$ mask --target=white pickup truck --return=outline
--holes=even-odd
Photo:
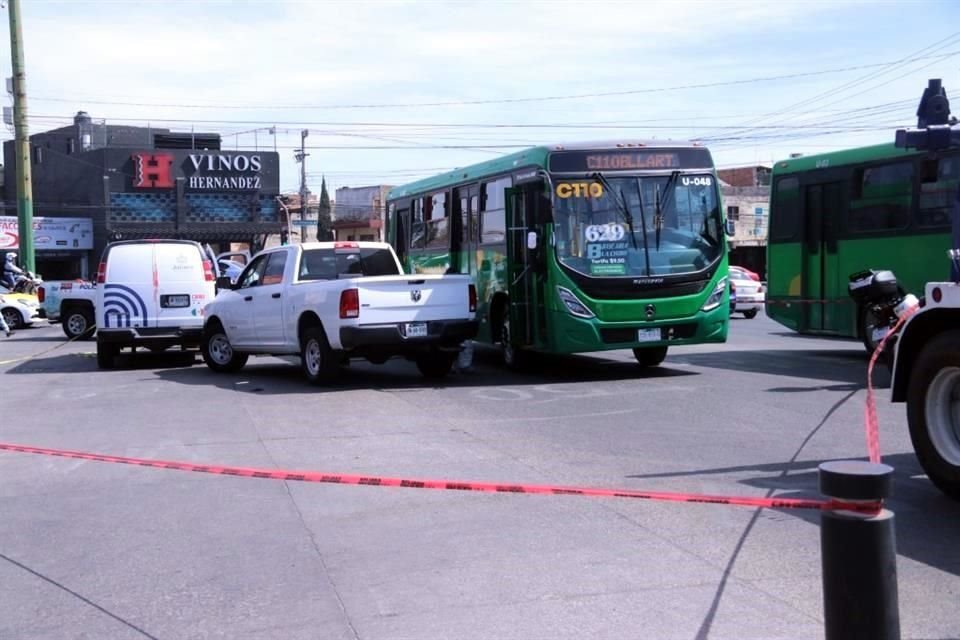
[[[206,306],[201,350],[205,363],[216,372],[238,371],[251,355],[299,355],[304,373],[311,383],[320,384],[335,378],[341,364],[352,358],[363,358],[378,364],[395,355],[414,360],[423,376],[437,378],[447,375],[465,340],[476,336],[476,289],[468,275],[405,275],[390,245],[373,242],[323,242],[271,248],[254,257],[234,285],[225,278],[218,279],[219,295]]]
[[[95,327],[95,317],[96,283],[80,280],[73,281],[54,281],[44,282],[38,286],[37,293],[41,309],[41,315],[51,322],[61,322],[64,334],[71,339],[92,337]]]

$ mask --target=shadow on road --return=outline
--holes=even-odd
[[[865,386],[868,360],[865,353],[847,350],[754,350],[724,351],[676,355],[671,361],[701,367],[773,375],[785,376],[794,378],[845,383],[849,385]],[[874,386],[883,387],[889,385],[889,373],[884,366],[876,366]]]

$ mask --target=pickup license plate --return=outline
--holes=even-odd
[[[637,340],[640,342],[649,342],[662,340],[662,333],[660,328],[654,328],[650,329],[638,329],[638,336]]]
[[[167,295],[161,296],[161,306],[167,308],[175,308],[190,307],[190,296],[185,294],[179,295]]]
[[[416,323],[406,323],[405,328],[405,334],[407,338],[425,337],[428,335],[427,324],[422,322],[418,322]]]

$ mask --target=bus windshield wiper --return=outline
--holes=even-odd
[[[637,249],[636,238],[634,232],[634,228],[633,217],[623,195],[622,188],[619,193],[619,198],[607,179],[599,172],[595,172],[592,177],[598,180],[608,192],[612,194],[612,198],[616,204],[627,223],[634,248]]]
[[[664,194],[661,199],[659,185],[656,185],[655,198],[655,218],[654,218],[656,250],[659,252],[660,248],[660,239],[664,221],[663,216],[663,210],[666,206],[672,194],[676,189],[670,189],[680,174],[680,171],[673,171],[664,186]]]

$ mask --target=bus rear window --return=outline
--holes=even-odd
[[[301,258],[299,273],[299,281],[317,280],[329,280],[344,277],[399,275],[401,272],[392,252],[385,248],[360,248],[352,250],[332,249],[315,249],[305,250]]]
[[[800,214],[800,201],[799,180],[795,177],[781,179],[776,182],[772,204],[769,234],[772,241],[785,241],[794,239],[797,233]]]

